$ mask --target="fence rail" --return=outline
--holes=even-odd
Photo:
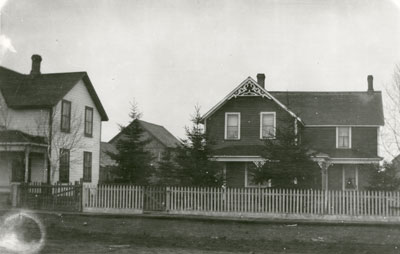
[[[170,213],[191,214],[201,214],[205,215],[214,214],[248,215],[255,214],[261,216],[267,216],[273,214],[318,215],[357,216],[372,216],[389,217],[400,216],[400,192],[366,191],[338,191],[306,190],[255,188],[223,188],[201,187],[149,187],[125,185],[103,185],[93,186],[83,185],[83,211],[140,213],[144,211],[165,211]]]

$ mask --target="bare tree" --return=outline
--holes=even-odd
[[[390,84],[386,85],[385,90],[385,127],[382,133],[382,145],[384,149],[387,154],[393,157],[397,156],[400,152],[400,64],[395,67],[393,75],[393,79]]]
[[[71,154],[75,151],[80,150],[86,147],[83,141],[83,120],[81,114],[75,110],[71,112],[70,125],[70,132],[62,132],[60,128],[61,122],[61,110],[57,109],[48,110],[48,114],[43,114],[36,119],[37,135],[44,137],[49,145],[47,149],[47,154],[51,175],[51,179],[54,179],[55,173],[59,171],[58,167],[62,154],[60,154],[61,149],[68,149]],[[70,160],[70,164],[79,163],[81,162],[81,158],[71,157]]]

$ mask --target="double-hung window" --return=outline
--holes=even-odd
[[[64,132],[70,132],[71,113],[71,102],[66,100],[62,100],[61,111],[61,131]]]
[[[91,152],[87,152],[85,151],[83,155],[84,155],[83,164],[83,181],[87,182],[91,182],[92,168],[92,154]]]
[[[59,164],[59,181],[63,183],[68,183],[69,181],[70,162],[70,151],[67,149],[60,149]]]
[[[236,140],[240,139],[240,113],[234,112],[225,113],[225,139]]]
[[[348,149],[351,148],[351,127],[337,127],[336,130],[336,148]]]
[[[85,106],[85,120],[84,133],[86,137],[92,137],[93,133],[93,108]]]
[[[268,139],[275,138],[276,124],[276,113],[274,112],[261,112],[260,115],[260,138],[263,139]]]

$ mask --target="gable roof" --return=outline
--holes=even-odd
[[[51,107],[55,105],[82,79],[100,114],[102,121],[107,121],[108,117],[86,72],[58,73],[31,75],[24,75],[0,66],[0,90],[7,104],[11,108],[19,109],[26,108],[40,108]]]
[[[285,102],[287,107],[300,116],[306,125],[372,125],[377,126],[384,125],[384,119],[381,92],[295,92],[271,92],[269,93],[281,101]]]
[[[112,166],[118,164],[110,157],[109,153],[116,154],[118,153],[118,151],[114,145],[106,142],[101,142],[100,145],[100,153],[101,151],[100,160],[100,165],[101,167]]]
[[[350,92],[298,92],[276,91],[267,91],[256,83],[250,76],[231,92],[221,101],[207,112],[202,118],[203,121],[211,115],[242,90],[244,86],[250,82],[259,90],[258,94],[245,94],[241,96],[260,96],[265,98],[274,100],[279,105],[305,125],[331,125],[335,126],[340,125],[364,125],[379,126],[384,125],[384,118],[382,102],[382,96],[380,91]]]
[[[234,89],[222,100],[205,114],[202,116],[201,120],[203,121],[206,119],[221,107],[229,100],[238,96],[261,96],[261,97],[273,100],[276,103],[282,108],[299,121],[302,122],[302,119],[289,109],[281,102],[266,90],[262,86],[258,85],[256,81],[250,77],[248,77]]]
[[[165,146],[169,148],[175,148],[181,145],[181,142],[166,129],[162,126],[151,123],[141,120],[136,119],[133,121],[138,121],[141,127],[146,131],[153,137]],[[122,132],[119,132],[118,134],[109,141],[109,143],[112,143],[116,141],[122,134]],[[132,124],[134,122],[132,121],[128,126]]]

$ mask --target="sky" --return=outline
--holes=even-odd
[[[385,85],[391,82],[395,65],[400,63],[400,0],[352,0],[344,1],[322,0],[170,0],[161,1],[147,0],[36,0],[0,0],[1,13],[0,30],[0,65],[24,73],[30,72],[32,54],[39,54],[43,57],[41,73],[87,71],[105,108],[110,120],[103,123],[102,141],[107,141],[119,132],[118,124],[125,125],[130,121],[129,115],[131,104],[134,100],[143,114],[143,120],[165,126],[171,133],[180,138],[185,138],[184,127],[190,125],[190,118],[198,104],[204,114],[248,76],[255,78],[257,73],[266,73],[266,90],[280,91],[366,91],[368,74],[374,75],[374,90],[382,90]]]

